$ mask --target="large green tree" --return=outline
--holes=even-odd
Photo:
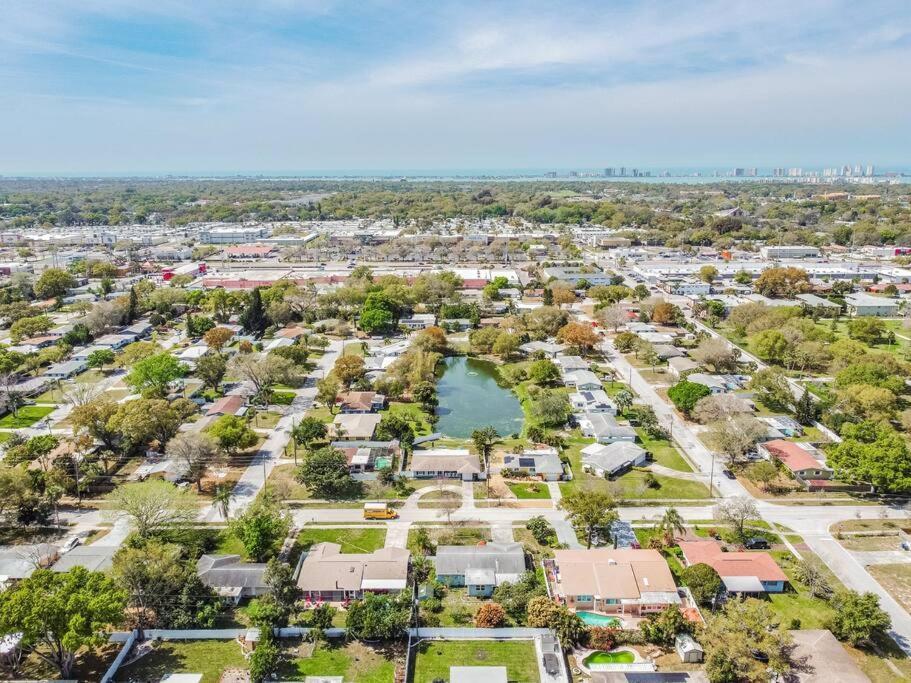
[[[76,285],[75,279],[67,271],[57,268],[47,268],[34,284],[34,291],[36,296],[42,299],[47,299],[61,296]]]
[[[148,357],[135,363],[129,373],[125,378],[125,382],[137,392],[146,397],[163,398],[168,394],[170,383],[184,376],[186,369],[174,356],[166,352]]]
[[[586,547],[590,549],[594,541],[608,542],[610,536],[610,525],[618,518],[615,499],[608,493],[591,489],[577,489],[562,498],[559,507],[567,512],[569,520],[580,537],[585,539]]]
[[[352,478],[349,471],[346,456],[340,451],[331,447],[324,447],[309,454],[299,467],[295,478],[307,487],[315,497],[329,499],[349,498],[359,491],[359,483]]]
[[[668,396],[677,408],[686,415],[690,415],[699,400],[711,394],[711,390],[703,384],[683,380],[668,389]]]
[[[240,515],[231,522],[230,529],[240,540],[244,547],[246,557],[255,562],[265,562],[276,555],[291,526],[291,520],[269,496],[260,496]]]
[[[82,567],[75,567],[68,572],[60,573],[38,568],[32,575],[0,594],[0,631],[7,634],[20,633],[22,646],[55,667],[64,679],[71,679],[77,653],[81,648],[102,645],[106,640],[105,631],[118,625],[122,621],[127,598],[126,594],[113,579],[100,572],[90,572]]]

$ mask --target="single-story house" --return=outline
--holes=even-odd
[[[560,481],[564,475],[563,464],[556,449],[551,447],[540,447],[534,450],[526,450],[519,454],[508,454],[504,456],[503,468],[522,472],[531,477],[537,477],[544,481]]]
[[[36,567],[47,568],[54,564],[59,559],[59,548],[55,545],[43,543],[25,544],[0,548],[0,577],[4,577],[8,580],[18,580],[28,578],[35,571]]]
[[[683,373],[696,370],[700,367],[698,364],[690,359],[685,357],[672,357],[667,360],[669,374],[676,379],[679,379]]]
[[[310,331],[306,328],[297,326],[288,326],[276,332],[274,336],[278,337],[287,338],[295,341]]]
[[[398,324],[410,330],[420,330],[435,325],[435,316],[430,313],[424,313],[420,314],[413,314],[408,317],[399,318]]]
[[[803,426],[792,417],[784,415],[773,415],[771,416],[759,417],[759,419],[775,429],[786,437],[796,437],[801,436],[804,432]]]
[[[733,594],[745,594],[778,593],[783,592],[788,581],[787,577],[769,553],[762,551],[738,551],[724,552],[720,543],[714,540],[702,540],[698,541],[680,541],[679,546],[682,552],[684,563],[688,566],[703,563],[713,567],[719,575],[727,591]]]
[[[578,356],[564,355],[560,355],[555,359],[555,363],[563,374],[579,370],[590,370],[590,363]]]
[[[622,473],[633,467],[646,465],[648,452],[637,444],[627,441],[619,441],[613,443],[605,444],[597,443],[588,445],[581,450],[581,459],[583,470],[600,477],[612,477]]]
[[[685,356],[685,352],[681,349],[672,345],[666,344],[655,344],[653,348],[658,358],[662,360],[668,360],[674,358],[680,358]]]
[[[628,331],[638,334],[645,333],[652,333],[657,332],[657,327],[651,324],[635,321],[627,323],[626,327]]]
[[[333,447],[345,454],[350,473],[368,472],[392,467],[399,443],[395,441],[341,441],[333,443]]]
[[[365,414],[356,413],[352,414],[340,414],[336,416],[330,430],[336,440],[368,440],[372,439],[377,426],[381,420],[381,415],[371,413]]]
[[[43,375],[52,379],[68,379],[82,372],[87,369],[87,364],[85,360],[71,360],[60,363],[56,363],[50,366]]]
[[[519,350],[530,356],[538,352],[543,352],[549,359],[555,359],[561,352],[565,350],[566,346],[561,344],[541,341],[533,341],[520,345]]]
[[[702,384],[710,389],[713,394],[725,393],[741,389],[746,383],[749,378],[742,375],[720,374],[713,374],[697,372],[689,375],[686,379],[690,382]]]
[[[107,334],[95,340],[95,345],[101,347],[108,348],[114,350],[118,350],[135,341],[136,341],[136,335],[130,334]]]
[[[588,370],[575,370],[563,374],[563,379],[564,385],[575,387],[577,391],[591,391],[603,389],[600,379],[592,372]]]
[[[277,349],[291,346],[295,344],[295,340],[285,337],[275,337],[266,343],[263,348],[264,352],[268,353]]]
[[[211,352],[212,350],[209,346],[202,344],[188,347],[182,350],[180,353],[176,354],[177,359],[194,367],[197,361]]]
[[[139,339],[143,338],[151,334],[153,327],[149,322],[139,321],[125,327],[121,330],[121,334],[132,335],[136,338]]]
[[[679,605],[683,602],[666,561],[656,549],[621,549],[599,548],[584,550],[556,550],[553,559],[544,561],[545,574],[552,596],[571,609],[578,611],[593,611],[607,614],[628,615],[638,617],[662,611],[671,605]]]
[[[613,416],[605,413],[584,413],[578,420],[582,435],[588,438],[594,438],[600,443],[612,443],[616,441],[622,441],[635,442],[637,436],[635,430],[627,425],[619,425]]]
[[[366,413],[375,413],[383,409],[385,405],[386,397],[382,394],[372,391],[349,391],[339,395],[338,400],[341,413],[349,414]]]
[[[210,406],[206,412],[207,417],[228,415],[237,416],[241,416],[247,411],[247,400],[245,396],[237,395],[228,395],[219,399]]]
[[[411,554],[407,549],[389,547],[376,550],[372,553],[342,554],[340,544],[325,542],[313,546],[306,552],[297,582],[306,600],[337,602],[360,599],[367,593],[398,593],[406,588]]]
[[[219,595],[236,598],[253,597],[268,593],[269,589],[264,579],[266,568],[266,563],[251,563],[242,561],[241,555],[211,555],[207,554],[201,556],[197,562],[197,573],[202,583],[214,589]]]
[[[428,450],[414,450],[411,457],[410,470],[414,478],[424,479],[431,478],[457,478],[467,482],[483,478],[478,456],[470,453],[468,449],[426,449]]]
[[[800,444],[784,440],[774,440],[762,443],[757,446],[758,453],[767,458],[779,461],[791,472],[799,483],[806,488],[810,487],[813,481],[833,479],[834,471],[825,465],[823,454],[808,444]]]
[[[857,317],[873,316],[880,317],[893,317],[898,314],[899,306],[899,301],[896,299],[874,296],[863,293],[849,294],[845,296],[845,301],[849,315]]]
[[[637,334],[641,339],[654,345],[663,344],[669,345],[673,343],[674,337],[673,335],[665,333],[653,332],[645,332]]]
[[[483,545],[459,546],[439,546],[433,559],[437,580],[451,587],[468,587],[468,595],[475,597],[490,597],[496,587],[506,582],[516,583],[526,569],[524,548],[521,543],[487,543]]]
[[[94,352],[100,350],[113,350],[108,346],[95,345],[75,348],[70,356],[70,360],[77,361],[85,361]]]
[[[51,568],[55,572],[65,572],[77,566],[81,566],[91,571],[106,571],[111,568],[114,554],[119,550],[119,546],[106,546],[94,544],[92,545],[77,545],[61,556]]]
[[[591,391],[578,391],[569,395],[569,400],[574,412],[583,413],[604,413],[612,415],[616,415],[617,411],[617,406],[603,389],[598,389]]]

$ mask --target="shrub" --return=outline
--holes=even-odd
[[[501,626],[505,621],[506,617],[506,613],[503,607],[497,603],[493,602],[489,602],[481,605],[475,615],[475,625],[479,628],[495,628]]]
[[[588,632],[587,644],[590,649],[608,651],[616,647],[617,641],[616,637],[618,629],[607,627],[591,627]]]

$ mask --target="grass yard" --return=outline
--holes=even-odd
[[[484,641],[443,641],[425,642],[418,645],[415,658],[413,682],[418,683],[432,683],[437,680],[449,681],[449,670],[451,666],[506,666],[508,680],[523,683],[539,682],[538,663],[533,641]]]
[[[394,653],[375,648],[369,645],[355,641],[348,643],[340,642],[320,643],[310,655],[298,657],[290,661],[287,666],[282,667],[281,678],[286,681],[292,678],[302,679],[308,676],[341,676],[346,681],[356,681],[360,683],[386,683],[393,680],[395,671]],[[309,648],[309,644],[304,644],[303,648]]]
[[[18,410],[18,415],[15,416],[11,413],[4,416],[0,421],[0,428],[16,429],[29,427],[45,417],[55,410],[55,406],[33,406],[24,406]]]
[[[222,554],[228,555],[237,554],[245,557],[245,550],[243,544],[239,538],[226,529],[219,532],[216,541],[216,546],[213,553],[221,555]]]
[[[491,540],[490,528],[486,526],[455,526],[425,527],[432,542],[438,545],[475,545],[480,542]],[[408,535],[407,548],[413,553],[420,553],[417,543],[417,526],[412,525]]]
[[[911,565],[905,564],[877,564],[867,566],[868,571],[893,598],[906,610],[911,609]]]
[[[258,411],[255,416],[250,422],[250,427],[261,429],[273,429],[283,416],[279,413],[272,411]]]
[[[790,626],[795,620],[799,620],[801,629],[823,629],[834,613],[829,603],[811,595],[804,585],[795,579],[796,559],[788,550],[773,550],[771,553],[788,578],[793,591],[776,594],[767,594],[772,607],[779,616],[785,626]],[[812,564],[824,574],[833,588],[841,588],[841,583],[819,558],[807,549],[800,548],[800,551],[806,561]]]
[[[651,437],[640,427],[635,427],[636,431],[642,446],[654,456],[655,462],[669,468],[684,472],[693,472],[692,468],[673,444],[668,439],[655,439]]]
[[[431,434],[433,429],[427,415],[417,403],[390,402],[388,408],[388,413],[392,415],[397,415],[407,420],[412,426],[417,436],[423,436]]]
[[[316,543],[327,542],[338,543],[341,547],[341,553],[370,553],[384,546],[386,535],[386,527],[354,528],[340,527],[338,528],[304,528],[297,537],[297,543],[304,551]]]
[[[226,640],[162,641],[155,650],[130,665],[123,667],[117,672],[116,680],[126,682],[158,683],[167,673],[202,673],[202,683],[218,683],[224,670],[228,668],[246,669],[247,665],[238,643],[234,639]]]
[[[365,355],[364,344],[361,342],[349,342],[344,345],[342,355],[348,355],[364,357]]]
[[[544,482],[520,482],[518,483],[508,483],[509,490],[519,499],[551,499],[549,488]]]

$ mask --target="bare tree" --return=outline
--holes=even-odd
[[[185,477],[196,484],[197,490],[201,491],[201,480],[209,466],[219,459],[221,452],[214,440],[206,434],[201,432],[182,432],[167,442],[166,453],[181,465]]]
[[[706,396],[697,402],[693,410],[693,416],[696,421],[702,424],[707,424],[731,418],[737,415],[752,413],[752,409],[748,402],[732,394],[723,393]]]
[[[738,539],[742,540],[745,536],[745,526],[748,521],[759,519],[759,511],[753,499],[742,496],[727,499],[719,503],[714,510],[714,519],[732,526]]]
[[[625,309],[618,304],[615,304],[600,310],[595,314],[598,321],[607,328],[611,328],[616,333],[622,325],[628,322],[628,317]]]
[[[83,406],[89,403],[99,395],[100,391],[95,384],[80,382],[73,382],[62,389],[62,397],[64,402],[75,407]]]
[[[289,380],[294,374],[294,365],[291,360],[273,355],[259,356],[255,354],[238,354],[230,361],[229,368],[231,372],[252,384],[256,395],[261,400],[267,398],[269,386],[275,383]]]
[[[738,365],[739,351],[733,348],[727,341],[717,337],[710,337],[705,339],[694,349],[690,353],[691,359],[715,372],[734,372]]]
[[[768,431],[768,426],[750,415],[739,415],[714,423],[705,433],[705,441],[710,447],[724,455],[728,460],[729,465],[734,466],[743,458]]]

